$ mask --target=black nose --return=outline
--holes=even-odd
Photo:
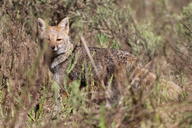
[[[51,49],[54,50],[55,48],[55,46],[51,46]]]
[[[58,49],[58,47],[57,46],[53,46],[50,48],[54,51],[57,51]]]

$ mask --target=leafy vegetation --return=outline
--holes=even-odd
[[[192,126],[191,92],[192,58],[192,3],[188,0],[161,0],[157,1],[147,0],[79,0],[5,0],[0,2],[0,127],[4,128],[11,127],[19,128],[26,127],[32,128],[63,127],[83,127],[116,128],[139,127],[143,128],[156,127],[179,127],[183,128]],[[94,46],[108,48],[123,49],[128,51],[138,57],[142,65],[157,75],[157,79],[155,83],[146,89],[142,87],[135,92],[130,86],[130,80],[132,72],[127,72],[127,78],[119,78],[121,93],[120,104],[113,105],[109,108],[104,101],[106,91],[97,86],[92,85],[79,89],[80,81],[73,81],[64,87],[67,93],[67,97],[63,91],[61,100],[62,104],[61,113],[54,115],[55,103],[55,95],[59,94],[59,88],[57,84],[52,81],[51,74],[48,70],[48,67],[42,62],[44,51],[40,47],[37,35],[36,21],[39,16],[51,24],[54,25],[66,16],[70,17],[70,34],[72,42],[78,45],[80,44],[80,33],[84,36],[87,41],[89,46]]]

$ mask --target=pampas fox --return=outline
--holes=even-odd
[[[96,64],[97,74],[93,68],[93,66],[87,52],[83,46],[76,46],[70,41],[69,30],[69,18],[64,18],[58,25],[54,26],[50,26],[45,23],[45,21],[38,17],[38,29],[39,37],[42,41],[42,43],[47,45],[48,48],[45,54],[45,60],[48,65],[50,70],[53,74],[53,79],[61,86],[64,82],[64,78],[67,77],[71,80],[80,80],[82,84],[86,85],[88,81],[95,82],[103,80],[105,85],[107,85],[107,83],[113,74],[117,74],[120,79],[122,78],[122,74],[127,75],[122,72],[125,72],[128,67],[134,67],[134,71],[133,69],[131,74],[130,72],[129,84],[134,87],[138,88],[141,85],[152,85],[156,79],[156,75],[147,69],[137,65],[135,67],[135,63],[138,59],[127,51],[119,50],[104,48],[89,47],[90,55],[91,53],[92,58]],[[178,99],[180,92],[182,92],[177,89],[173,91],[179,92],[175,99]],[[168,87],[172,87],[171,83],[170,85],[165,85]],[[179,86],[175,84],[179,90],[181,90]],[[125,83],[127,82],[122,82]],[[115,95],[117,94],[112,94]]]
[[[48,44],[48,48],[50,53],[46,60],[47,64],[48,64],[50,69],[54,76],[54,78],[58,84],[62,84],[64,76],[67,75],[71,80],[80,79],[80,80],[85,81],[85,73],[90,63],[90,61],[84,47],[80,46],[75,46],[70,42],[69,31],[69,22],[68,18],[63,19],[57,26],[47,26],[43,19],[38,18],[38,30],[40,39],[41,39]],[[136,57],[135,57],[128,52],[126,51],[110,49],[98,48],[93,47],[89,47],[89,49],[94,60],[97,66],[96,66],[100,77],[103,79],[106,79],[107,75],[115,72],[115,69],[116,65],[121,66],[125,66],[130,65],[134,62],[136,61]],[[75,65],[69,74],[68,72],[67,74],[67,68],[73,59],[74,57],[75,59]],[[93,70],[93,74],[95,74],[94,72]]]

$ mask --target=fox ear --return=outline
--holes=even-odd
[[[58,25],[59,27],[63,28],[65,32],[69,33],[69,18],[67,17],[63,19]]]
[[[41,33],[45,32],[46,26],[46,24],[44,20],[40,18],[39,17],[37,21],[38,27],[38,31]]]

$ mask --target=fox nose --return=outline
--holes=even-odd
[[[53,51],[57,51],[57,46],[53,46],[51,47]]]

